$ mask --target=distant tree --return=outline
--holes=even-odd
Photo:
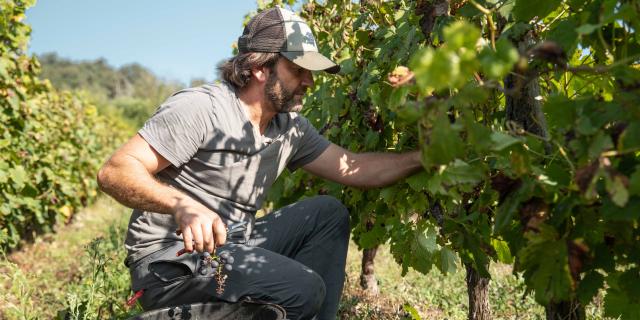
[[[100,58],[93,61],[74,61],[60,57],[55,53],[46,53],[39,56],[42,67],[42,78],[49,79],[53,86],[59,89],[75,91],[84,91],[95,100],[102,112],[107,114],[120,116],[133,126],[138,127],[150,116],[160,103],[170,95],[182,87],[179,83],[165,81],[159,78],[148,69],[138,63],[131,63],[118,68],[109,65],[106,59]]]
[[[210,82],[203,78],[192,78],[190,81],[190,85],[188,86],[193,87],[200,86],[208,82]]]

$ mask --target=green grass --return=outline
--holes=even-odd
[[[123,302],[131,295],[129,287],[129,275],[123,261],[126,254],[123,245],[130,210],[103,196],[95,205],[78,213],[72,224],[58,227],[57,233],[43,236],[35,242],[8,256],[0,255],[0,319],[122,319],[142,311],[138,308],[126,309]],[[379,296],[370,296],[359,287],[360,265],[362,254],[352,242],[349,251],[347,265],[347,278],[339,313],[340,319],[411,319],[411,309],[422,319],[467,319],[467,298],[464,269],[458,267],[458,273],[443,275],[436,270],[424,275],[411,270],[403,278],[399,266],[395,263],[386,246],[379,248],[375,263],[376,274],[381,292]],[[544,319],[544,311],[525,290],[522,280],[512,274],[510,265],[493,264],[491,268],[490,299],[494,319]],[[600,294],[595,301],[587,307],[588,319],[603,319],[602,298]]]
[[[457,273],[444,275],[435,269],[426,275],[411,270],[402,278],[401,269],[395,262],[386,245],[382,246],[378,251],[375,261],[375,271],[381,294],[374,298],[362,290],[359,285],[361,253],[353,242],[349,249],[347,267],[347,278],[340,311],[343,319],[411,319],[411,313],[402,306],[407,305],[416,310],[421,319],[467,319],[468,301],[464,269],[459,263]],[[513,274],[511,266],[495,263],[490,266],[491,279],[490,286],[490,302],[493,319],[545,319],[544,308],[535,302],[532,294],[525,294],[525,286],[522,279]],[[601,293],[586,309],[587,319],[599,320],[605,319]]]
[[[375,271],[380,290],[380,297],[370,297],[359,288],[359,279],[361,252],[352,244],[349,253],[347,272],[348,276],[345,291],[347,297],[343,298],[343,311],[349,319],[402,319],[411,316],[402,306],[406,304],[414,308],[422,319],[467,319],[467,310],[468,302],[464,269],[459,266],[455,274],[444,275],[433,269],[429,274],[425,275],[411,270],[402,278],[400,267],[396,265],[386,246],[382,246],[379,250],[375,261]],[[492,280],[490,284],[490,301],[493,314],[495,319],[544,319],[544,309],[535,303],[531,295],[524,295],[524,283],[512,274],[510,266],[494,264],[490,269]],[[378,308],[377,313],[371,310]]]
[[[126,253],[123,247],[124,233],[130,210],[119,205],[110,199],[102,198],[94,205],[78,214],[72,224],[58,227],[56,233],[40,237],[35,242],[8,256],[2,254],[0,262],[0,319],[87,319],[124,318],[140,310],[126,310],[123,303],[130,292],[128,271],[122,262]]]

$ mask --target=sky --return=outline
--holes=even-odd
[[[186,0],[180,1],[156,0],[38,0],[35,6],[27,10],[26,20],[32,27],[31,39],[29,53],[39,54],[49,52],[55,52],[61,57],[78,61],[105,58],[110,65],[117,67],[136,62],[148,68],[158,76],[169,81],[180,81],[187,86],[192,78],[203,78],[209,81],[216,78],[215,66],[222,60],[231,56],[233,43],[242,32],[242,24],[244,15],[257,9],[256,0]]]

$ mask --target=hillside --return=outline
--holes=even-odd
[[[106,60],[102,58],[91,61],[75,61],[61,57],[54,53],[48,53],[38,56],[42,69],[41,78],[49,80],[56,89],[84,92],[96,101],[102,111],[107,114],[116,113],[123,118],[134,127],[139,127],[166,97],[183,87],[183,84],[162,79],[155,75],[152,71],[137,63],[128,64],[117,68],[108,64]]]

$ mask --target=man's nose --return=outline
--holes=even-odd
[[[310,88],[312,88],[314,84],[313,76],[310,70],[305,70],[303,74],[303,79],[302,77],[301,85],[305,87],[305,89]]]

